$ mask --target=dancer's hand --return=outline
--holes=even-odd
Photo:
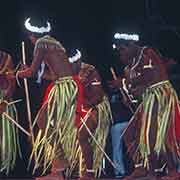
[[[30,68],[27,68],[24,70],[17,71],[16,75],[21,78],[29,78],[33,76],[33,74]]]
[[[19,71],[22,71],[28,69],[30,67],[27,65],[21,64]]]
[[[122,78],[120,77],[118,77],[118,79],[110,81],[108,81],[108,87],[112,89],[117,89],[122,88]]]

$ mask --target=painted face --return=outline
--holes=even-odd
[[[119,43],[117,47],[118,52],[119,52],[121,64],[122,62],[125,66],[126,65],[130,64],[133,57],[133,47],[134,49],[133,43],[129,42],[125,43]]]

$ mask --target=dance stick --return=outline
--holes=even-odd
[[[123,88],[119,88],[120,91],[122,95],[124,100],[126,101],[126,99],[129,99],[130,102],[132,100],[130,99],[128,94],[124,94],[126,93],[121,89]],[[112,74],[114,80],[117,80],[117,77],[113,68],[111,67],[110,66],[110,70]],[[132,113],[134,113],[134,111],[130,104],[128,102],[128,106]]]
[[[24,78],[25,93],[26,97],[26,102],[28,117],[29,127],[32,140],[33,145],[34,143],[34,137],[33,132],[32,121],[31,112],[30,103],[29,94],[28,85],[27,78]],[[23,41],[22,44],[22,56],[23,64],[26,65],[25,49],[25,45]]]
[[[14,101],[8,102],[8,106],[15,104],[22,101],[22,99],[18,99],[20,100],[16,100]]]
[[[82,123],[82,125],[79,130],[81,130],[83,125],[84,125],[87,131],[92,138],[95,143],[107,159],[112,166],[116,169],[119,169],[117,167],[110,158],[98,142],[94,136],[91,132],[87,125],[86,126],[86,122],[85,122],[88,118],[89,117],[91,112],[92,112],[92,107],[91,110],[90,108],[84,118],[80,118],[80,119]]]
[[[10,121],[14,124],[22,131],[28,136],[30,136],[32,135],[28,132],[22,127],[11,117],[5,112],[4,111],[2,115],[6,116],[8,119]]]

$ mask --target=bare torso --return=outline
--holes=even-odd
[[[13,73],[13,64],[12,59],[10,55],[4,52],[0,51],[0,90],[4,92],[4,96],[7,96],[4,98],[8,97],[7,98],[11,97],[14,90],[15,84],[15,80],[13,79],[8,78],[8,73]]]
[[[53,38],[49,37],[50,36],[45,36],[38,41],[35,47],[34,54],[33,62],[32,63],[30,69],[31,72],[29,76],[31,76],[37,72],[43,60],[46,65],[47,65],[48,69],[48,74],[50,74],[54,76],[54,77],[50,79],[56,78],[54,79],[56,79],[67,76],[71,76],[73,75],[72,68],[69,63],[68,58],[66,54],[65,50],[60,43]]]
[[[57,78],[68,76],[72,76],[73,75],[71,67],[68,61],[68,59],[65,53],[58,49],[54,49],[56,50],[47,50],[45,57],[45,64],[47,64],[48,68],[50,72],[50,73],[54,74]]]
[[[132,65],[126,69],[126,76],[130,85],[129,91],[133,91],[137,90],[142,91],[141,94],[142,94],[145,89],[150,86],[159,82],[166,80],[168,80],[168,76],[166,66],[165,64],[157,53],[153,50],[148,48],[149,49],[145,49],[141,60],[140,61],[137,66],[133,66],[136,67],[134,69]]]
[[[101,83],[101,79],[98,73],[94,67],[90,65],[86,64],[83,64],[80,72],[79,75],[82,80],[82,82],[85,88],[85,101],[84,106],[86,107],[90,107],[94,106],[98,104],[102,101],[102,99],[105,94],[102,87]]]

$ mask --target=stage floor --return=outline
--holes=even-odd
[[[45,177],[33,178],[22,178],[16,179],[18,178],[12,179],[0,178],[0,180],[81,180],[77,178],[78,179],[64,179],[59,177],[47,176],[43,176]],[[160,178],[161,177],[157,178],[148,177],[145,177],[141,178],[137,178],[132,180],[180,180],[180,177],[176,178],[171,179],[173,178],[166,179]],[[108,178],[100,178],[98,179],[95,180],[118,180],[118,179]],[[126,180],[126,178],[122,178],[120,179],[119,180]]]
[[[25,178],[27,179],[0,179],[1,180],[65,180],[60,178],[54,177],[42,177],[44,178],[29,179]],[[135,180],[180,180],[180,177],[175,179],[170,178],[170,179],[155,178],[145,177],[144,178],[140,178],[136,179],[138,178],[134,179]],[[117,179],[95,179],[98,180],[119,180]],[[66,179],[69,180],[81,180],[79,179]],[[122,179],[118,179],[121,180],[126,180],[126,178]]]
[[[64,180],[60,178],[59,179],[56,177],[51,177],[53,176],[49,177],[37,178],[34,180]],[[165,180],[161,178],[159,178],[161,177],[157,178],[148,177],[145,177],[141,178],[137,178],[133,180]],[[103,179],[104,178],[100,178],[95,180],[126,180],[126,178],[116,179],[107,178]],[[178,178],[170,179],[172,178],[168,179],[164,179],[167,180],[180,180],[180,177]],[[69,180],[81,180],[79,179],[66,179]]]

